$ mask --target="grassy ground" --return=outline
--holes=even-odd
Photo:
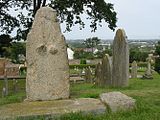
[[[123,93],[136,99],[136,103],[137,107],[135,110],[124,112],[112,113],[108,113],[101,115],[95,115],[87,114],[89,115],[84,115],[80,113],[69,114],[59,117],[55,118],[58,120],[160,120],[160,75],[159,75],[155,73],[154,75],[154,79],[152,80],[132,79],[129,80],[130,84],[128,87],[122,88],[111,88],[107,87],[103,88],[97,87],[95,85],[91,84],[72,84],[71,87],[71,98],[80,98],[85,97],[98,98],[100,93],[112,91],[120,91]],[[25,97],[25,80],[19,80],[18,82],[18,86],[19,90],[17,93],[13,93],[12,90],[13,89],[13,85],[12,81],[9,81],[9,96],[4,98],[0,98],[0,106],[11,103],[18,102],[22,102]],[[39,118],[34,118],[31,120],[44,120],[48,118],[43,117],[37,117]],[[2,90],[3,82],[4,81],[0,81],[0,90]]]

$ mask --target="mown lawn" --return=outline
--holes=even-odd
[[[83,83],[84,84],[71,84],[71,98],[81,98],[85,97],[98,98],[100,93],[102,93],[112,91],[120,91],[123,93],[136,99],[136,106],[137,106],[134,110],[125,112],[121,111],[117,113],[108,113],[100,115],[96,115],[88,114],[85,115],[81,113],[73,113],[61,116],[61,117],[54,118],[54,120],[160,120],[160,75],[159,75],[155,73],[154,75],[154,79],[152,80],[132,79],[130,79],[129,83],[130,83],[128,87],[122,88],[114,88],[108,87],[102,88],[94,86],[96,85]],[[13,90],[13,85],[12,81],[9,81],[9,96],[4,98],[0,98],[0,106],[11,103],[24,101],[25,97],[25,80],[19,80],[18,82],[18,86],[19,90],[17,93],[13,93],[12,88]],[[29,118],[32,120],[52,120],[51,116],[47,118],[45,117],[38,117],[36,118]],[[3,82],[4,81],[0,81],[0,90],[2,90]]]

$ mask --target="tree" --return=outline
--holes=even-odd
[[[88,38],[84,41],[84,45],[88,48],[92,48],[92,54],[93,52],[93,48],[97,46],[99,43],[100,45],[100,39],[97,37],[91,37],[93,38]]]
[[[74,58],[77,59],[93,59],[94,58],[93,53],[89,52],[85,52],[84,50],[78,50],[80,51],[75,51],[74,54]]]
[[[130,57],[129,55],[130,59],[129,58],[131,64],[134,60],[138,62],[142,61],[140,62],[145,62],[147,57],[148,57],[149,51],[147,52],[148,51],[143,51],[138,48],[139,47],[133,47],[135,48],[131,48],[130,51]]]
[[[11,48],[10,59],[11,57],[12,62],[17,63],[21,63],[21,60],[19,59],[20,55],[23,55],[25,58],[26,54],[26,44],[25,43],[17,42],[13,42]]]
[[[107,24],[108,22],[108,26],[111,30],[115,30],[117,20],[116,16],[116,12],[114,11],[113,4],[109,3],[106,3],[105,0],[48,0],[48,3],[47,0],[1,0],[0,3],[0,20],[1,32],[11,33],[15,28],[18,28],[17,32],[17,36],[16,39],[21,40],[19,39],[24,39],[25,41],[28,32],[31,27],[34,17],[37,11],[40,7],[49,6],[53,8],[57,11],[60,22],[65,22],[66,24],[66,31],[70,31],[72,26],[78,24],[80,25],[80,29],[84,28],[85,24],[82,20],[80,16],[81,14],[85,13],[88,15],[87,19],[91,20],[91,22],[90,26],[93,32],[94,31],[96,30],[98,25],[102,26],[101,25],[102,20],[104,20]],[[16,10],[20,10],[19,14],[17,16],[13,16],[10,11],[10,9]],[[26,15],[22,14],[22,10],[24,10],[28,11]]]
[[[10,36],[5,34],[1,34],[3,35],[0,35],[0,55],[1,57],[5,57],[9,56],[9,47],[11,46],[11,42],[12,40]]]
[[[160,40],[156,46],[156,51],[155,52],[157,56],[155,60],[155,71],[157,71],[160,75]]]

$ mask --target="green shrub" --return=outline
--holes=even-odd
[[[85,59],[81,59],[80,62],[80,64],[86,64],[86,60]]]
[[[147,62],[138,62],[137,65],[139,67],[147,67]],[[132,62],[131,64],[130,62],[129,66],[131,67]],[[152,64],[150,65],[154,66],[154,64]]]
[[[94,68],[95,68],[95,65],[93,64],[76,64],[74,65],[69,65],[69,68],[72,69],[76,68],[81,69],[89,67]]]
[[[155,71],[157,71],[160,75],[160,58],[156,58],[155,65]]]

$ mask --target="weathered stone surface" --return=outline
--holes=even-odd
[[[77,83],[82,83],[86,80],[85,79],[79,76],[74,76],[76,77],[70,77],[70,82]]]
[[[131,78],[137,78],[137,65],[136,61],[133,61],[132,65],[131,74]]]
[[[121,87],[128,86],[129,72],[129,52],[127,40],[127,37],[124,30],[120,29],[118,29],[116,33],[116,35],[113,42],[113,63],[112,80],[112,85],[116,87]]]
[[[101,70],[102,64],[103,63],[99,63],[96,65],[95,72],[95,84],[98,86],[102,85],[101,84],[101,82],[103,78],[102,73],[102,68]]]
[[[88,98],[79,98],[81,99],[69,100],[62,100],[52,101],[34,102],[27,102],[12,104],[5,105],[1,107],[0,108],[0,119],[11,118],[9,119],[14,118],[22,116],[26,117],[29,116],[46,115],[53,115],[51,116],[57,115],[61,115],[66,113],[77,112],[81,111],[85,113],[96,113],[96,114],[100,113],[104,113],[106,109],[105,105],[99,100],[98,99]]]
[[[115,112],[120,110],[124,110],[133,109],[135,106],[135,100],[130,97],[126,96],[127,95],[120,93],[122,92],[110,92],[108,93],[104,93],[100,95],[100,97],[101,101],[109,107],[112,112]]]
[[[92,83],[92,75],[91,68],[89,67],[85,69],[85,79],[87,83]]]
[[[149,54],[146,60],[147,62],[147,69],[144,75],[143,74],[143,78],[148,79],[153,79],[152,72],[151,73],[152,68],[151,70],[152,57],[152,53],[151,55]]]
[[[110,86],[112,82],[112,69],[111,62],[110,58],[108,54],[107,54],[103,57],[102,62],[102,68],[101,66],[102,71],[102,75],[103,77],[101,85],[104,86]]]
[[[27,75],[26,86],[27,100],[52,100],[57,99],[68,98],[69,96],[69,68],[67,56],[67,50],[64,36],[62,34],[60,28],[60,26],[57,20],[56,13],[52,8],[47,7],[43,7],[38,10],[33,23],[32,28],[30,32],[27,37],[27,54],[26,52],[27,59]]]

